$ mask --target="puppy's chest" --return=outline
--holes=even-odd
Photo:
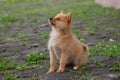
[[[60,35],[56,32],[52,32],[50,35],[49,46],[53,47],[57,46],[61,43],[62,39],[62,38],[58,36]]]
[[[60,40],[58,39],[56,38],[58,37],[54,38],[56,37],[51,37],[49,41],[49,46],[54,47],[59,45],[60,44]]]

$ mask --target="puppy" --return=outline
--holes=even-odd
[[[59,73],[64,72],[65,67],[67,63],[71,63],[75,65],[74,66],[73,69],[77,69],[83,65],[85,65],[87,63],[88,57],[88,50],[86,45],[78,40],[72,33],[70,29],[71,27],[72,19],[71,21],[72,15],[71,13],[65,14],[64,14],[62,10],[61,12],[54,17],[52,19],[51,17],[49,22],[52,27],[52,30],[50,34],[50,40],[49,38],[48,48],[50,52],[50,68],[48,72],[46,73],[49,73],[54,72],[56,63],[56,59],[60,60],[59,61],[59,67],[57,71],[55,71]]]

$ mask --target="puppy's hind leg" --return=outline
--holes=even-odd
[[[87,64],[87,57],[80,58],[80,57],[76,59],[74,64],[76,65],[72,68],[74,69],[75,69],[75,70],[80,68],[82,66]]]
[[[76,65],[72,68],[76,70],[77,69],[81,66],[82,66],[81,62],[79,58],[77,58],[74,63]]]

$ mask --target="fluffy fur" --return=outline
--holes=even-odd
[[[111,7],[116,9],[120,9],[120,0],[95,0],[96,3],[102,5],[104,7]]]
[[[55,70],[56,60],[57,58],[59,61],[59,67],[57,71],[56,72],[60,73],[63,72],[64,72],[65,67],[67,63],[71,63],[75,65],[74,66],[73,69],[77,69],[83,65],[85,65],[87,63],[88,57],[88,50],[86,45],[78,40],[72,33],[70,30],[72,20],[71,19],[72,15],[71,13],[65,14],[63,12],[62,10],[62,12],[56,15],[55,17],[49,19],[51,20],[49,21],[51,26],[52,26],[52,30],[50,34],[50,38],[49,41],[48,46],[50,53],[50,68],[48,72],[49,73],[54,72]]]

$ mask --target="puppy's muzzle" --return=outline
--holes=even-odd
[[[50,18],[49,21],[51,23],[52,23],[52,19],[54,18]]]
[[[53,18],[51,18],[50,17],[49,22],[51,25],[55,25],[54,21],[53,23]]]
[[[50,22],[52,19],[54,18],[50,18]]]

